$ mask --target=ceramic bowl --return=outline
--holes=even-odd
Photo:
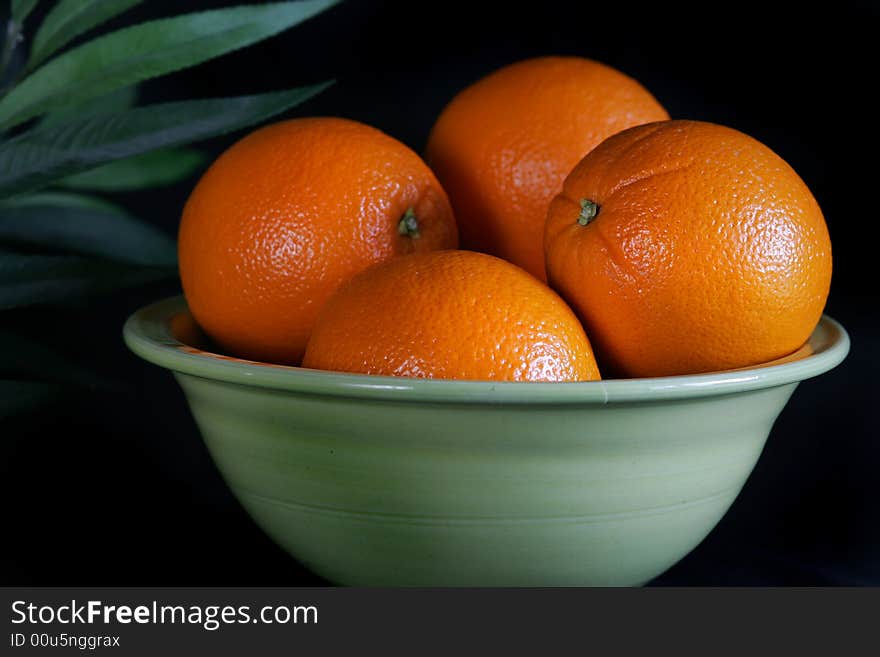
[[[662,573],[699,544],[732,504],[758,459],[773,424],[799,382],[829,370],[842,361],[850,348],[846,331],[832,319],[824,316],[806,346],[794,355],[754,368],[691,376],[574,383],[505,383],[411,379],[342,374],[249,362],[209,352],[181,297],[142,308],[125,323],[124,340],[137,355],[175,373],[211,455],[235,496],[263,530],[301,563],[331,582],[349,585],[492,586],[639,585]]]

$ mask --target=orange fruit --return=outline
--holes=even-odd
[[[807,186],[789,165],[767,147],[739,131],[713,124],[693,121],[668,121],[632,128],[607,139],[574,168],[550,206],[545,238],[549,282],[577,312],[595,344],[604,371],[632,377],[687,374],[750,366],[781,357],[798,349],[808,338],[820,318],[829,290],[832,269],[830,240],[822,212]]]
[[[303,367],[368,374],[425,378],[515,381],[571,381],[599,379],[599,373],[586,334],[572,311],[555,292],[523,270],[507,262],[488,255],[465,251],[443,251],[406,256],[374,266],[351,279],[326,303],[313,330],[303,362]]]
[[[576,163],[606,137],[631,126],[670,118],[665,110],[641,84],[611,67],[579,57],[545,57],[521,61],[498,70],[459,93],[445,108],[432,129],[425,156],[448,193],[457,218],[463,247],[496,255],[517,264],[544,281],[543,229],[550,201],[561,189],[563,180]]]
[[[347,119],[312,118],[279,122],[251,133],[223,153],[209,168],[190,195],[183,212],[179,235],[179,266],[184,292],[193,316],[209,336],[230,353],[251,360],[295,364],[300,360],[319,309],[340,284],[371,264],[403,254],[457,246],[457,231],[447,196],[429,168],[411,149],[376,129]]]

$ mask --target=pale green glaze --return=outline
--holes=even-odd
[[[338,374],[225,359],[181,344],[173,332],[193,345],[199,341],[183,301],[177,297],[146,308],[131,316],[124,329],[126,343],[140,356],[175,372],[213,458],[234,493],[259,525],[296,558],[333,583],[362,585],[633,585],[643,583],[667,569],[696,546],[727,511],[757,461],[772,425],[799,381],[822,373],[844,360],[850,340],[840,325],[825,316],[810,341],[811,351],[785,363],[745,370],[696,376],[558,384],[433,381]]]

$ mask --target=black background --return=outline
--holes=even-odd
[[[839,2],[808,8],[805,3],[785,8],[766,3],[636,4],[629,2],[349,2],[277,38],[142,86],[142,102],[255,93],[336,78],[336,86],[289,115],[340,115],[375,125],[421,152],[434,118],[456,91],[497,67],[529,56],[575,53],[601,60],[635,77],[651,90],[673,117],[709,120],[737,128],[768,144],[800,173],[823,207],[832,237],[835,271],[827,312],[845,325],[854,343],[847,361],[831,373],[801,385],[777,422],[758,465],[732,509],[705,542],[655,583],[669,585],[880,585],[880,451],[876,405],[878,398],[877,263],[877,116],[876,93],[880,7],[875,3]],[[224,487],[201,442],[182,395],[169,374],[136,358],[122,346],[122,321],[140,306],[178,291],[175,284],[159,284],[63,309],[33,309],[0,315],[1,323],[51,344],[113,382],[110,390],[66,391],[54,406],[0,423],[0,482],[4,540],[0,541],[0,585],[319,585],[325,583],[302,569],[257,529]],[[122,196],[130,210],[174,233],[184,201],[195,180],[159,190]],[[109,29],[138,20],[233,3],[150,1],[110,25]],[[201,145],[213,156],[232,143],[232,136]]]

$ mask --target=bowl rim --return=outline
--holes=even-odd
[[[181,295],[162,300],[139,309],[128,318],[123,327],[123,338],[129,349],[145,360],[180,374],[245,386],[315,395],[397,401],[543,405],[568,404],[607,404],[619,402],[645,402],[713,396],[752,391],[794,383],[817,376],[833,368],[843,361],[850,349],[850,339],[842,325],[824,314],[807,342],[813,353],[791,356],[754,367],[692,375],[576,382],[505,382],[422,379],[332,372],[249,361],[201,350],[179,341],[172,332],[171,320],[182,314],[191,318],[185,299]]]

